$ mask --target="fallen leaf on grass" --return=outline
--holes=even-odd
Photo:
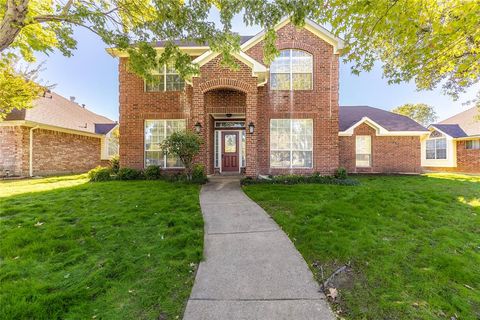
[[[338,290],[335,288],[328,288],[329,292],[326,296],[332,298],[332,300],[336,300],[336,299],[338,295]]]
[[[38,227],[43,225],[45,223],[43,222],[39,222],[41,221],[37,222],[34,226]]]

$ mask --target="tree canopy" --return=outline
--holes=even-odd
[[[392,112],[410,117],[422,125],[427,126],[436,122],[437,118],[436,113],[432,107],[426,104],[421,103],[419,104],[405,104],[401,106],[394,108]]]
[[[418,89],[431,89],[441,85],[446,92],[456,97],[468,87],[478,82],[480,77],[480,1],[450,0],[446,1],[430,0],[417,1],[385,0],[300,0],[296,1],[286,0],[263,1],[258,0],[37,0],[0,0],[0,53],[3,60],[7,59],[7,53],[19,56],[28,61],[34,61],[35,52],[49,53],[58,48],[66,57],[71,55],[76,47],[73,31],[76,26],[86,28],[100,36],[106,45],[127,51],[130,56],[130,69],[146,78],[150,71],[172,59],[179,73],[184,76],[199,71],[190,62],[190,57],[180,51],[172,40],[186,40],[209,44],[213,50],[221,53],[225,64],[231,66],[235,64],[230,53],[239,50],[239,36],[232,32],[232,17],[242,14],[245,25],[258,25],[266,30],[265,63],[269,64],[276,55],[274,26],[285,16],[291,16],[294,24],[301,25],[306,17],[330,28],[334,34],[344,38],[346,46],[342,54],[344,61],[352,62],[352,73],[371,70],[376,60],[383,64],[383,73],[390,83],[398,83],[404,81],[415,81]],[[166,48],[159,57],[152,44],[156,40],[166,40]],[[217,26],[209,20],[209,13],[213,10],[219,10],[221,26]]]

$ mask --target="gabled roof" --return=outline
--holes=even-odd
[[[384,110],[367,106],[341,106],[339,109],[339,131],[342,132],[346,131],[366,121],[368,123],[374,126],[378,126],[388,132],[397,132],[428,133],[427,129],[415,121],[408,117]]]
[[[36,100],[33,107],[29,109],[19,110],[14,110],[6,117],[5,121],[14,121],[23,120],[67,129],[92,133],[104,133],[100,132],[96,130],[105,131],[110,126],[116,126],[116,122],[103,116],[97,114],[74,102],[55,93],[46,93],[45,97],[41,97]],[[101,124],[100,129],[96,129],[96,124]]]
[[[434,124],[429,126],[432,127],[443,133],[448,135],[453,138],[460,138],[468,136],[462,129],[459,125],[455,124]]]
[[[304,28],[311,32],[333,46],[335,53],[339,53],[344,46],[344,41],[333,34],[325,28],[310,19],[306,18]],[[245,51],[252,47],[264,39],[266,33],[265,29],[241,45],[241,50]],[[274,30],[278,30],[286,25],[291,21],[290,17],[285,17],[275,26]]]
[[[480,135],[480,109],[475,106],[462,112],[442,121],[438,124],[433,124],[432,126],[436,127],[447,134],[455,138]],[[443,126],[447,130],[451,130],[453,135],[441,129],[437,126]],[[445,127],[445,125],[449,125],[449,128]]]
[[[100,134],[107,134],[119,124],[115,123],[111,123],[99,124],[95,123],[94,128],[95,126],[95,133]]]

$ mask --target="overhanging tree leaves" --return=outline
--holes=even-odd
[[[72,32],[74,27],[84,27],[99,35],[108,46],[127,51],[130,55],[130,69],[144,77],[148,77],[150,71],[170,60],[174,60],[179,73],[184,76],[198,72],[197,67],[190,64],[190,57],[181,52],[173,41],[177,39],[192,41],[202,44],[208,42],[212,49],[221,53],[225,64],[233,66],[235,62],[230,53],[239,50],[239,37],[231,32],[231,22],[234,15],[241,14],[246,25],[258,25],[266,29],[265,62],[269,63],[276,56],[274,26],[285,16],[291,16],[294,24],[301,25],[305,17],[331,27],[332,31],[346,40],[346,47],[343,53],[344,60],[353,63],[352,73],[371,70],[375,61],[380,60],[383,64],[384,76],[392,83],[415,80],[418,89],[431,89],[441,84],[447,93],[456,97],[466,88],[479,81],[480,69],[480,1],[451,0],[447,1],[429,0],[418,1],[410,0],[295,0],[264,1],[256,0],[31,0],[0,0],[0,51],[3,55],[7,52],[18,54],[28,61],[34,61],[34,52],[48,53],[56,48],[69,57],[77,45]],[[219,11],[222,25],[219,29],[209,20],[209,14],[213,7]],[[155,40],[166,40],[166,49],[159,58],[152,45]]]
[[[436,113],[432,107],[426,104],[421,103],[419,104],[407,104],[394,108],[392,112],[410,117],[422,125],[427,126],[434,123],[437,119]]]

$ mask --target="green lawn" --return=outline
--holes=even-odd
[[[85,176],[69,176],[46,179],[9,181],[0,182],[0,319],[176,319],[181,317],[193,283],[195,269],[202,257],[203,235],[203,224],[198,201],[199,186],[161,181],[116,181],[100,183],[88,183]]]
[[[424,176],[366,176],[357,178],[362,182],[359,186],[305,185],[253,185],[244,188],[248,195],[266,209],[288,234],[320,280],[327,277],[340,266],[350,263],[351,268],[334,281],[339,288],[340,300],[333,306],[346,319],[480,319],[480,177],[434,174]]]

